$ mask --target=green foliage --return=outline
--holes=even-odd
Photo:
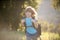
[[[27,5],[27,6],[31,6],[35,8],[36,8],[39,2],[36,2],[40,0],[30,0],[25,2]]]
[[[59,23],[56,27],[53,23],[49,23],[48,21],[38,20],[38,23],[42,25],[41,26],[42,32],[52,32],[60,34],[60,25]]]
[[[56,9],[60,10],[60,0],[52,0],[52,6]]]
[[[60,38],[59,34],[55,33],[47,32],[42,32],[41,39],[44,40],[60,40]]]

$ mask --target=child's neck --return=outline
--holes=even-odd
[[[28,18],[33,18],[31,17],[25,17]]]

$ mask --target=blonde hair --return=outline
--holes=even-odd
[[[33,7],[30,6],[26,7],[24,15],[26,12],[31,12],[32,14],[32,18],[36,18],[37,17],[37,13],[35,9]]]

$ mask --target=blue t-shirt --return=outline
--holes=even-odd
[[[31,18],[27,18],[25,19],[26,25],[27,26],[32,26],[32,19]]]
[[[32,22],[32,18],[27,18],[25,19],[26,27],[27,25],[26,31],[31,34],[35,34],[37,32],[35,28],[33,26]]]

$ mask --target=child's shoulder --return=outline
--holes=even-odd
[[[39,20],[33,19],[32,20],[33,22],[37,22]]]
[[[38,21],[38,19],[37,19],[33,19],[31,20]]]

